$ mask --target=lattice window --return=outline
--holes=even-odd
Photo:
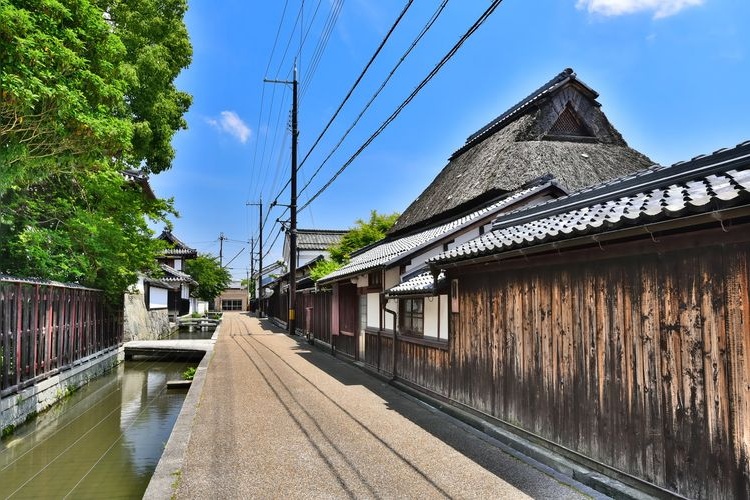
[[[565,108],[548,132],[547,136],[563,136],[586,137],[592,137],[592,134],[568,104]]]

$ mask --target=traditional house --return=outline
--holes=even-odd
[[[468,138],[465,145],[455,152],[435,179],[398,219],[386,239],[355,254],[349,264],[320,280],[319,284],[331,286],[333,291],[332,330],[338,350],[381,369],[387,369],[379,355],[391,341],[394,328],[415,344],[437,344],[447,349],[448,329],[447,290],[435,289],[425,267],[429,258],[483,234],[498,214],[560,196],[569,191],[648,167],[653,163],[645,156],[629,147],[600,110],[596,92],[579,80],[568,68]]]
[[[339,242],[343,236],[347,231],[341,230],[301,229],[297,229],[297,238],[296,242],[297,252],[295,264],[295,268],[300,268],[310,261],[318,258],[322,255],[325,259],[329,257],[328,249]],[[289,234],[287,234],[284,241],[283,258],[289,269],[292,261],[290,253],[290,247]]]
[[[191,288],[197,285],[196,281],[184,271],[186,260],[196,258],[198,254],[196,250],[187,246],[169,231],[165,229],[157,238],[167,243],[167,247],[157,259],[164,275],[159,280],[171,286],[167,294],[167,303],[170,319],[189,314],[197,309],[197,300],[190,297]]]
[[[428,260],[433,275],[443,274],[449,289],[449,348],[418,352],[403,343],[395,349],[396,374],[403,380],[455,404],[487,414],[561,453],[659,497],[674,494],[695,498],[749,498],[750,489],[750,141],[737,146],[666,168],[655,167],[496,219],[489,232]]]
[[[327,343],[330,336],[330,290],[318,290],[310,276],[310,272],[317,262],[329,257],[329,248],[339,243],[341,239],[348,231],[342,230],[297,229],[297,252],[295,260],[295,272],[297,296],[296,306],[297,328],[299,333],[313,334]],[[280,277],[276,285],[277,293],[269,315],[275,317],[281,325],[285,326],[288,320],[289,302],[288,290],[290,277],[288,273]],[[290,247],[289,234],[286,234],[284,246],[284,261],[289,269],[292,261]]]

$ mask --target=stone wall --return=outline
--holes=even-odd
[[[119,348],[101,352],[83,360],[70,369],[63,370],[48,378],[26,388],[17,393],[0,399],[0,431],[7,432],[24,422],[38,413],[45,410],[91,380],[100,376],[116,367],[123,360],[123,349]]]
[[[150,311],[146,308],[143,295],[139,294],[125,294],[124,307],[124,316],[123,341],[126,342],[133,340],[154,340],[168,335],[171,331],[167,309],[152,310]]]

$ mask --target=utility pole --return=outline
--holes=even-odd
[[[291,84],[293,92],[292,111],[292,142],[291,159],[290,206],[290,264],[289,275],[290,276],[289,291],[288,330],[290,335],[296,335],[296,281],[297,251],[297,154],[298,128],[298,94],[297,67],[295,62],[293,77],[293,81],[265,80],[265,82],[274,83]]]
[[[259,248],[258,257],[259,263],[258,286],[258,318],[263,318],[262,309],[263,305],[262,302],[263,296],[262,281],[263,259],[263,209],[262,198],[260,198],[258,203],[245,203],[249,206],[259,206]],[[251,255],[252,253],[252,245],[251,247]],[[252,256],[251,261],[252,263]]]
[[[223,267],[223,241],[229,239],[223,234],[225,233],[221,232],[219,237],[220,245],[220,250],[219,254],[220,262],[220,267]]]
[[[254,298],[254,288],[251,292],[251,285],[253,281],[254,267],[254,259],[253,254],[254,244],[254,240],[251,236],[250,243],[249,257],[250,263],[250,267],[249,271],[247,284],[248,290],[248,296],[249,304]]]

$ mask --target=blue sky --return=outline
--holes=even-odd
[[[599,92],[603,111],[629,144],[660,164],[669,164],[750,139],[750,99],[747,93],[750,70],[750,1],[736,0],[506,0],[403,111],[298,218],[299,228],[345,229],[374,209],[384,213],[402,212],[446,164],[448,157],[469,135],[565,68],[572,67],[580,79]],[[236,278],[244,277],[249,264],[247,240],[258,236],[258,208],[254,204],[262,197],[265,207],[278,195],[279,204],[289,204],[289,192],[281,190],[290,173],[290,135],[288,126],[292,89],[283,85],[263,83],[263,79],[289,79],[296,55],[301,85],[299,153],[302,160],[405,5],[407,0],[276,0],[268,2],[190,0],[186,21],[194,48],[193,64],[179,76],[177,85],[195,97],[187,118],[189,128],[175,135],[176,158],[171,170],[151,177],[152,186],[160,197],[173,197],[181,217],[174,220],[174,234],[200,251],[219,256],[219,233],[225,233],[224,258]],[[409,45],[440,4],[441,0],[417,0],[412,4],[352,96],[298,173],[300,189],[310,180],[310,186],[300,193],[300,206],[319,190],[425,77],[491,2],[474,0],[450,0],[438,19],[328,161],[323,163]],[[276,218],[288,219],[281,206],[273,209],[263,232],[266,246],[279,234]],[[317,66],[312,61],[332,10],[339,12]],[[263,261],[268,263],[281,257],[282,235]]]

